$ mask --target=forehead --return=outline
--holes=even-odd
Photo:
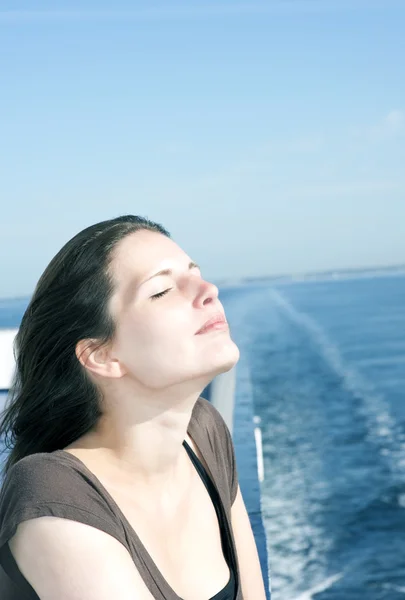
[[[155,232],[142,230],[127,236],[119,242],[115,250],[113,260],[111,265],[117,293],[125,293],[129,286],[137,285],[145,278],[161,269],[172,266],[177,260],[182,262],[187,260],[187,255],[173,240],[162,234]]]

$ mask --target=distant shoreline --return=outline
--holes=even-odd
[[[312,281],[333,281],[345,279],[380,277],[392,275],[405,275],[405,264],[382,267],[372,267],[337,269],[333,269],[322,271],[316,271],[289,273],[277,275],[247,276],[239,278],[217,280],[216,284],[220,286],[239,285],[260,282],[270,282],[274,283]]]

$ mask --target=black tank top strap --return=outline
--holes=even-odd
[[[226,517],[224,508],[220,497],[216,488],[202,463],[185,439],[183,443],[189,456],[206,487],[212,500],[218,519],[220,526],[221,540],[224,556],[230,570],[230,577],[225,587],[209,600],[234,600],[235,596],[236,588],[235,574],[236,570],[233,559],[233,554],[231,550],[231,546],[232,542],[228,533],[228,529],[226,526]]]

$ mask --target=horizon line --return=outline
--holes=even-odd
[[[303,276],[322,275],[337,273],[353,273],[386,271],[403,269],[405,272],[405,262],[400,263],[393,263],[382,266],[375,266],[343,267],[311,271],[312,270],[283,272],[278,274],[248,275],[244,275],[236,277],[226,277],[211,278],[213,282],[217,281],[219,285],[227,282],[260,279],[270,279],[287,278]],[[29,294],[13,296],[0,296],[0,302],[3,300],[24,300],[33,296],[33,291]]]

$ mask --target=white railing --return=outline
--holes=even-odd
[[[13,342],[18,329],[4,329],[0,331],[0,390],[8,390],[10,386],[15,367],[15,362],[13,352]]]

